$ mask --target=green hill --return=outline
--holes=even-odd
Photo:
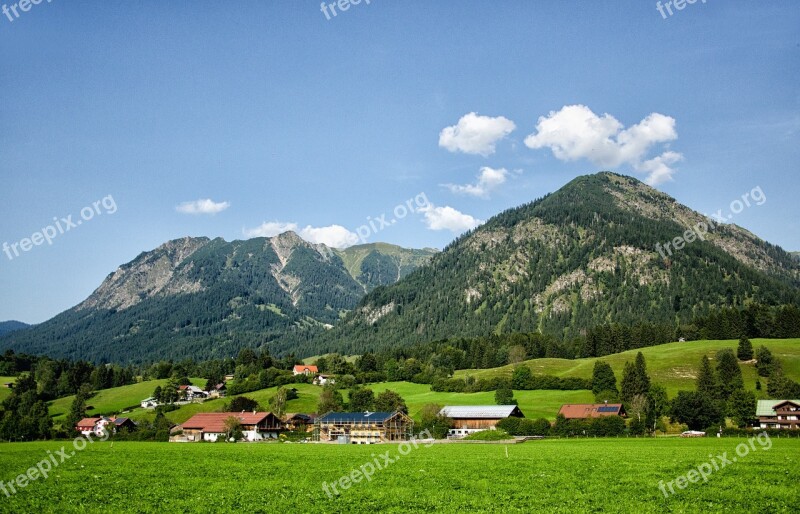
[[[703,354],[713,359],[717,351],[724,348],[736,349],[738,341],[727,341],[702,341],[680,342],[639,349],[597,358],[588,358],[572,360],[560,359],[535,359],[524,362],[536,374],[547,374],[565,377],[591,378],[595,361],[600,360],[607,362],[613,368],[619,384],[622,377],[622,371],[626,361],[634,361],[637,352],[641,351],[647,361],[647,368],[653,382],[666,386],[670,398],[680,390],[694,389],[694,382]],[[751,341],[754,347],[765,345],[781,362],[786,376],[796,381],[800,381],[800,339],[769,340],[763,339],[756,339]],[[510,365],[497,368],[476,370],[460,370],[454,375],[459,378],[471,376],[477,379],[499,376],[510,377],[514,367]],[[754,364],[740,363],[746,388],[754,389],[757,375]],[[766,379],[761,378],[762,385],[766,385]]]

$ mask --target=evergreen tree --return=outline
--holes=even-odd
[[[86,417],[87,406],[86,401],[91,394],[91,388],[88,384],[84,384],[76,394],[64,423],[64,426],[70,431],[74,430],[77,423],[81,420]]]
[[[752,359],[754,354],[752,344],[749,339],[745,336],[741,336],[737,350],[737,356],[739,360],[744,361],[748,361]]]
[[[719,394],[719,389],[716,375],[707,356],[703,356],[701,360],[701,364],[696,383],[696,387],[697,391],[708,395],[713,398],[717,398]]]
[[[756,350],[755,357],[757,360],[756,366],[759,376],[765,377],[769,377],[775,367],[775,361],[769,349],[762,345]]]
[[[733,350],[729,349],[723,349],[718,352],[716,356],[717,362],[717,375],[719,382],[719,399],[726,401],[730,398],[731,394],[735,391],[744,389],[744,385],[741,370]]]
[[[616,378],[610,365],[603,361],[596,361],[594,365],[592,380],[592,392],[596,394],[602,391],[617,391],[617,387]]]
[[[513,390],[509,388],[501,388],[496,390],[495,395],[495,403],[498,405],[517,405],[517,401],[514,397]]]

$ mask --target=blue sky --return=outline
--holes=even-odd
[[[789,250],[800,250],[800,204],[797,200],[800,141],[800,9],[795,1],[751,2],[699,1],[664,17],[650,1],[587,2],[533,1],[435,3],[371,0],[325,16],[318,1],[169,2],[45,1],[22,12],[16,2],[1,0],[18,8],[0,16],[0,181],[0,244],[14,245],[53,224],[56,236],[0,255],[0,318],[38,323],[83,300],[116,267],[170,239],[186,236],[218,236],[230,240],[292,228],[308,239],[350,244],[359,228],[405,204],[417,211],[364,238],[412,247],[442,247],[467,227],[554,190],[579,175],[610,169],[646,180],[696,210],[712,214],[759,186],[767,200],[737,213],[734,222]],[[76,226],[65,231],[68,216]]]

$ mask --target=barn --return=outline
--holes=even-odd
[[[610,416],[618,416],[625,417],[626,413],[622,404],[600,403],[602,404],[563,404],[558,414],[563,416],[567,419],[586,419]]]
[[[197,413],[181,425],[182,435],[169,439],[176,442],[188,442],[207,441],[214,442],[220,437],[224,437],[226,433],[225,423],[228,418],[233,417],[239,421],[245,440],[250,441],[256,441],[277,438],[279,433],[284,428],[280,418],[269,412],[247,412],[239,413],[224,412],[220,413]]]
[[[513,417],[524,418],[524,415],[517,405],[485,405],[483,406],[446,406],[442,408],[439,414],[452,419],[452,427],[449,432],[449,437],[463,437],[472,433],[487,430],[491,430],[495,429],[498,422],[509,417]]]

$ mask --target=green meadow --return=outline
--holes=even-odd
[[[756,444],[749,454],[711,473],[705,482],[691,483],[665,498],[658,481],[667,483],[726,452],[728,458],[735,456],[737,445],[746,440],[734,438],[683,439],[679,438],[622,439],[543,440],[516,444],[441,444],[404,448],[393,445],[360,446],[271,443],[240,444],[112,443],[95,442],[52,470],[48,479],[37,479],[9,498],[0,492],[0,512],[72,513],[117,512],[163,513],[196,512],[302,513],[309,512],[477,512],[772,512],[795,512],[800,498],[800,466],[796,465],[800,439],[772,439],[770,448]],[[0,479],[7,483],[65,444],[72,451],[70,442],[0,444]],[[369,472],[376,460],[382,465],[368,480],[354,474],[359,481],[343,489],[341,478],[361,468]],[[393,462],[385,464],[384,451]],[[329,484],[337,484],[336,495]]]

